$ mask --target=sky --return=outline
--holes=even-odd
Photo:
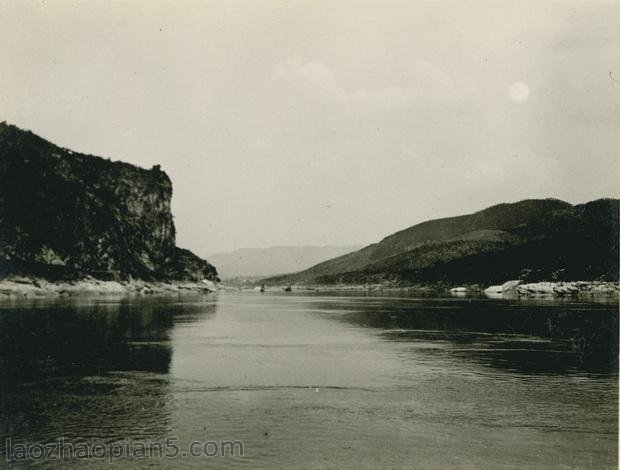
[[[178,244],[202,255],[253,246],[366,244],[424,220],[473,212],[497,203],[553,196],[576,204],[601,197],[620,196],[620,6],[619,2],[539,3],[499,1],[485,3],[264,1],[238,2],[131,0],[47,1],[3,0],[0,4],[0,119],[30,130],[63,147],[149,167],[159,163],[174,182],[173,206]]]

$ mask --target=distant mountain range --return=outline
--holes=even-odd
[[[619,217],[620,201],[616,199],[601,199],[575,206],[557,199],[543,199],[496,205],[472,214],[427,221],[393,234],[358,251],[331,259],[295,274],[270,278],[265,281],[272,284],[293,284],[374,283],[388,281],[394,283],[498,283],[509,279],[540,280],[618,280],[618,259]]]
[[[239,277],[250,277],[269,276],[300,271],[323,261],[357,250],[362,246],[278,246],[267,248],[243,248],[230,252],[213,254],[209,256],[209,260],[216,265],[221,279],[229,279]]]

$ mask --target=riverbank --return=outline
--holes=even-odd
[[[362,291],[367,292],[406,292],[412,295],[426,295],[444,293],[448,292],[450,287],[446,284],[424,284],[408,285],[392,283],[370,284],[297,284],[287,285],[273,284],[265,286],[265,292],[279,292],[287,290],[290,286],[291,292],[345,292],[349,291],[354,292]],[[224,288],[231,290],[250,291],[260,291],[260,282],[249,285],[244,285],[240,286],[236,285],[228,284],[224,281]],[[477,291],[482,292],[482,286],[470,286]]]
[[[190,292],[201,293],[207,293],[217,290],[217,285],[210,281],[204,282],[170,281],[163,282],[134,280],[126,281],[104,281],[89,277],[77,280],[56,281],[52,282],[44,279],[20,276],[11,276],[0,280],[0,298],[60,296],[88,295],[166,295]]]
[[[527,283],[521,284],[515,287],[515,294],[518,296],[532,297],[539,296],[552,296],[556,297],[573,296],[579,297],[596,296],[619,296],[620,292],[620,286],[617,282],[595,281],[574,281],[572,282],[547,282]]]
[[[496,298],[543,297],[579,297],[583,298],[592,297],[620,297],[620,286],[617,282],[601,281],[583,281],[555,282],[547,281],[532,283],[524,283],[518,284],[513,280],[514,284],[504,292],[494,293],[484,292],[490,286],[478,284],[462,284],[454,285],[445,283],[405,285],[393,283],[371,284],[342,284],[292,285],[292,291],[302,292],[307,291],[327,291],[404,292],[413,295],[424,296],[442,294],[449,294],[459,296],[486,296]],[[267,286],[266,291],[282,291],[288,286],[280,285]]]

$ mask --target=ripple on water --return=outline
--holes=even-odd
[[[25,306],[0,311],[0,434],[27,442],[40,442],[67,435],[73,442],[114,442],[126,438],[158,442],[169,436],[178,436],[180,444],[202,439],[242,439],[246,448],[245,458],[214,461],[214,466],[261,468],[497,468],[614,467],[617,456],[617,306],[548,303],[513,304],[461,299],[424,299],[326,295],[270,295],[221,293],[206,300],[162,299]],[[129,466],[203,467],[204,460],[182,459],[173,461],[133,461]],[[79,468],[84,463],[68,462]]]

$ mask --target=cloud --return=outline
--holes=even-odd
[[[353,105],[379,107],[390,107],[402,105],[407,105],[419,100],[429,99],[445,101],[454,101],[470,97],[477,92],[475,88],[459,85],[444,71],[435,65],[425,61],[418,61],[410,65],[406,78],[409,86],[396,86],[390,85],[376,89],[357,88],[349,89],[340,85],[337,81],[331,69],[321,61],[304,61],[300,56],[293,56],[277,64],[273,75],[278,82],[292,86],[300,86],[323,93],[327,98],[341,100]]]

